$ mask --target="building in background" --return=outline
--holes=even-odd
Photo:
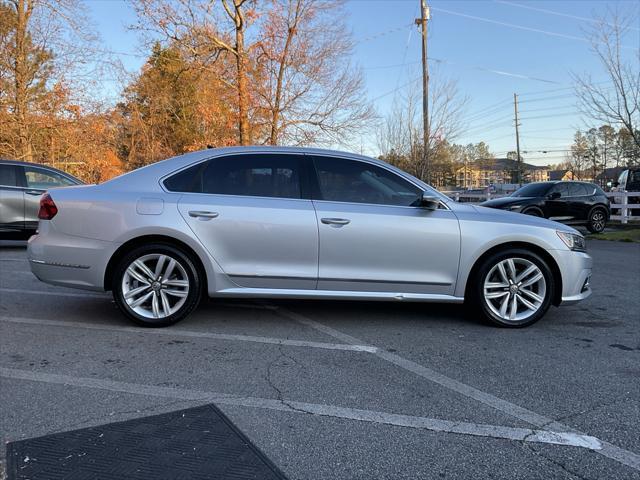
[[[518,183],[518,161],[507,158],[495,158],[493,159],[482,159],[466,163],[455,170],[456,187],[466,189],[483,188],[491,185],[512,184]],[[546,166],[539,166],[523,163],[523,177],[522,182],[525,183],[548,180],[550,169]]]
[[[577,180],[577,178],[574,178],[574,173],[569,170],[564,169],[560,170],[548,170],[548,179],[546,180],[553,181],[564,181]]]

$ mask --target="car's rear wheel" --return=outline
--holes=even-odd
[[[602,208],[595,208],[590,212],[587,225],[587,229],[592,233],[600,233],[604,230],[606,226],[606,222],[607,218],[606,213]]]
[[[160,327],[171,325],[183,319],[197,306],[201,297],[202,280],[194,263],[185,252],[171,245],[163,244],[152,244],[139,247],[123,257],[116,268],[112,286],[114,298],[119,308],[133,321],[143,326]]]
[[[532,252],[522,249],[509,249],[492,255],[481,264],[474,279],[469,292],[473,304],[478,307],[486,320],[495,325],[503,327],[524,327],[532,324],[539,320],[546,312],[550,306],[554,289],[554,279],[550,268],[543,258]]]

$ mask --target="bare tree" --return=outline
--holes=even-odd
[[[179,46],[202,68],[207,68],[219,59],[221,53],[231,55],[236,68],[232,79],[222,79],[225,83],[237,91],[238,127],[239,144],[244,145],[252,144],[252,132],[249,121],[248,56],[255,43],[247,45],[246,32],[254,13],[247,7],[256,2],[249,0],[177,0],[170,3],[163,0],[134,0],[134,6],[138,15],[138,23],[134,28],[151,33],[151,42],[155,41],[153,37],[159,34],[174,45]],[[220,29],[225,24],[231,23],[231,29]]]
[[[268,134],[267,143],[273,144],[284,143],[301,145],[313,143],[339,143],[347,137],[368,127],[374,117],[373,109],[366,100],[362,75],[359,70],[350,65],[348,58],[352,54],[353,44],[343,20],[342,2],[329,0],[272,0],[271,6],[266,12],[263,18],[256,64],[260,70],[256,90],[264,116]]]
[[[424,179],[425,169],[422,142],[423,132],[421,119],[418,107],[421,98],[413,83],[397,100],[378,133],[378,145],[383,156],[387,157],[393,153],[397,156],[401,156],[408,165],[404,165],[416,176]],[[430,88],[430,105],[429,118],[431,127],[428,147],[434,159],[434,163],[438,162],[437,155],[443,151],[441,147],[446,143],[453,144],[464,128],[463,114],[469,99],[460,93],[457,82],[450,79],[445,79],[438,75],[433,75]]]
[[[623,19],[617,12],[609,12],[608,18],[600,18],[597,24],[588,32],[591,42],[591,50],[598,59],[608,75],[610,82],[594,82],[590,75],[574,75],[576,90],[581,110],[586,116],[600,123],[623,126],[631,135],[636,145],[640,148],[640,43],[633,46],[633,53],[624,54],[629,48],[622,44],[630,23],[637,21],[636,14]]]

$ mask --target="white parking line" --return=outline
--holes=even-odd
[[[87,298],[99,298],[106,299],[111,298],[110,295],[105,294],[91,293],[58,292],[54,291],[34,290],[19,289],[5,288],[0,288],[0,292],[13,293],[35,295],[60,296],[66,297]]]
[[[543,429],[549,428],[555,431],[560,431],[566,434],[585,435],[583,432],[510,402],[446,376],[429,368],[390,352],[382,348],[378,348],[374,355],[397,366],[444,387],[476,400],[499,411],[520,419],[530,424]],[[366,342],[337,330],[298,313],[279,307],[276,311],[281,313],[285,317],[296,321],[344,342],[352,344],[367,345]],[[634,469],[640,471],[640,455],[609,443],[602,441],[601,449],[597,450],[598,453]]]
[[[341,344],[276,338],[257,336],[203,332],[177,329],[153,329],[128,326],[121,326],[68,321],[55,321],[43,319],[8,317],[0,316],[0,322],[31,325],[76,328],[105,331],[134,333],[146,335],[156,335],[176,337],[206,338],[227,341],[234,341],[302,347],[359,352],[376,353],[377,348],[368,346],[349,344]]]
[[[567,432],[559,432],[453,421],[416,416],[301,402],[253,397],[243,397],[234,395],[197,390],[162,387],[109,380],[38,372],[0,367],[0,377],[30,381],[97,389],[143,395],[193,401],[204,401],[213,403],[307,414],[419,429],[441,432],[518,441],[579,447],[597,451],[601,446],[601,442],[595,437]]]

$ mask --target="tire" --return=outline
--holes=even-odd
[[[555,286],[553,274],[545,260],[538,255],[526,249],[513,248],[498,252],[483,260],[470,282],[468,293],[470,303],[475,312],[480,311],[484,319],[494,326],[513,328],[521,328],[531,325],[544,316],[551,304]],[[510,264],[515,267],[515,275],[510,272]],[[515,295],[515,313],[512,313],[513,299]],[[487,298],[486,294],[490,294],[494,298]],[[527,286],[532,279],[536,281]],[[506,310],[500,308],[505,306],[506,301]],[[504,275],[500,272],[504,268]],[[526,275],[520,278],[522,274]]]
[[[202,295],[203,279],[190,256],[182,250],[169,244],[157,243],[137,247],[122,258],[115,269],[112,284],[113,297],[118,307],[126,316],[139,325],[147,327],[164,327],[174,324],[183,319],[196,308]],[[168,273],[168,278],[161,278]]]
[[[523,214],[538,217],[543,217],[543,213],[537,208],[528,208],[530,209],[526,209],[522,212]]]
[[[587,229],[592,233],[600,233],[605,230],[607,218],[606,211],[603,209],[598,207],[593,209],[589,214],[587,225]]]

